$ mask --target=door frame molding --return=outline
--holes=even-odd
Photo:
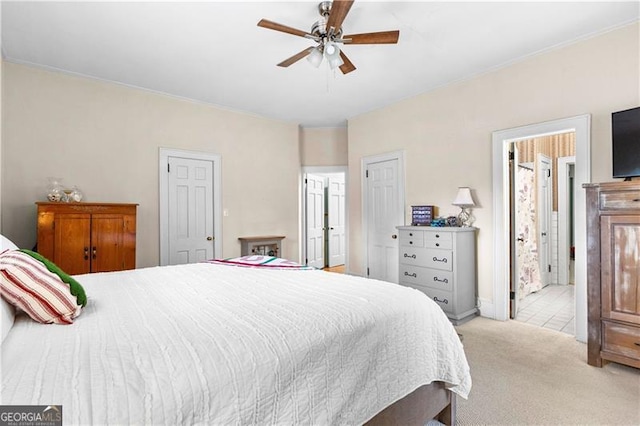
[[[513,141],[574,131],[576,139],[574,190],[574,221],[576,254],[575,265],[575,338],[584,343],[587,339],[587,303],[586,280],[587,271],[586,252],[586,195],[582,185],[591,181],[591,169],[590,152],[591,142],[590,128],[591,118],[590,114],[577,116],[492,132],[493,186],[493,227],[494,231],[493,272],[493,288],[494,308],[493,317],[497,320],[508,320],[509,261],[507,255],[510,246],[509,209],[508,148]]]
[[[404,226],[406,221],[405,196],[405,178],[405,150],[400,150],[376,155],[361,157],[361,200],[362,206],[361,210],[362,218],[362,240],[364,252],[362,270],[365,277],[368,263],[369,265],[368,236],[368,210],[369,204],[367,186],[366,170],[370,164],[386,161],[394,160],[398,160],[398,203],[397,208],[402,212],[403,222],[396,226]]]
[[[566,156],[557,158],[558,166],[557,174],[558,178],[558,277],[558,283],[562,285],[569,285],[569,273],[570,261],[569,257],[570,237],[570,231],[569,222],[570,213],[568,200],[569,192],[569,179],[568,174],[570,165],[575,165],[575,156]]]
[[[158,169],[159,177],[159,226],[160,248],[160,266],[169,265],[169,246],[168,229],[169,223],[168,212],[169,204],[168,200],[169,178],[166,169],[168,163],[169,157],[175,157],[187,159],[209,161],[213,162],[213,198],[214,206],[213,210],[214,230],[214,257],[218,258],[222,257],[222,221],[221,172],[221,155],[194,151],[165,148],[159,147],[159,165]]]
[[[545,154],[538,152],[535,159],[535,172],[537,179],[535,191],[536,203],[536,247],[538,254],[538,262],[540,269],[542,283],[543,287],[553,283],[552,278],[553,274],[549,268],[553,263],[553,193],[553,162],[552,158]],[[549,166],[549,173],[547,183],[551,188],[547,190],[546,202],[547,210],[543,212],[540,205],[542,200],[540,191],[541,187],[540,172],[541,163],[546,161]],[[547,246],[545,255],[547,261],[546,265],[540,264],[540,254],[542,253],[540,240],[541,238],[540,220],[542,214],[546,215],[547,237]]]
[[[348,173],[348,166],[302,166],[300,180],[300,210],[301,212],[299,225],[300,229],[301,241],[299,253],[300,257],[300,263],[304,263],[306,256],[306,211],[304,175],[308,173],[311,174],[322,174],[343,173],[345,180],[345,267],[345,273],[349,273],[349,214],[348,216],[349,206],[348,183],[349,182]]]

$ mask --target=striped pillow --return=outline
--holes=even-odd
[[[77,305],[75,296],[70,293],[68,285],[62,282],[58,276],[47,269],[43,264],[27,254],[19,251],[7,251],[0,254],[0,275],[1,281],[0,292],[7,301],[26,312],[34,320],[41,323],[71,324],[74,318],[80,314],[82,306]]]

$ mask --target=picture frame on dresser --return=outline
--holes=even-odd
[[[439,305],[453,324],[458,325],[468,321],[479,314],[477,303],[477,270],[476,239],[477,227],[436,227],[414,226],[398,226],[399,236],[399,284],[418,289],[427,295]]]

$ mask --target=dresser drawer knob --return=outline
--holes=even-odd
[[[412,246],[413,242],[414,241],[409,241],[409,245],[410,243]]]
[[[413,236],[413,233],[409,233],[409,236]]]
[[[433,300],[440,303],[448,304],[448,299],[439,300],[437,297],[433,297]]]
[[[441,236],[439,234],[435,234],[435,237],[438,238]]]
[[[409,255],[406,253],[404,253],[404,257],[407,258],[409,258],[416,259],[416,255],[414,253],[413,255]]]
[[[404,274],[405,276],[414,277],[412,278],[417,278],[417,273],[415,273],[409,274],[409,273],[405,271]]]
[[[434,277],[433,280],[437,282],[448,283],[448,279],[442,279],[442,280],[437,277]]]
[[[436,243],[435,246],[438,247],[439,247],[439,243]]]
[[[438,258],[434,256],[433,259],[434,262],[440,262],[447,263],[447,258],[438,259]]]

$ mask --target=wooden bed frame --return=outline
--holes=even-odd
[[[386,408],[365,424],[371,426],[403,425],[410,426],[423,426],[430,420],[434,419],[446,425],[455,425],[456,415],[456,401],[455,394],[445,388],[444,382],[434,382],[430,384],[422,386],[410,394]]]

